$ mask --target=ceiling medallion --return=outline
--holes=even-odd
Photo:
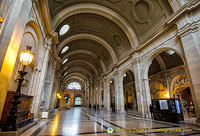
[[[113,41],[115,46],[120,47],[122,43],[122,38],[119,36],[121,35],[115,34],[113,36]]]
[[[141,23],[149,22],[150,20],[150,18],[153,13],[153,4],[152,0],[136,0],[135,2],[134,0],[133,7],[131,10],[132,15],[136,22]]]

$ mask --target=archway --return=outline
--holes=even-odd
[[[66,101],[66,105],[70,105],[70,95],[68,94],[67,93],[64,97],[64,99],[66,100],[65,103]]]
[[[176,98],[180,98],[181,104],[183,111],[184,116],[187,117],[194,117],[196,116],[195,111],[194,104],[192,98],[192,96],[187,75],[178,75],[174,77],[171,82],[170,87],[170,93],[171,97]]]
[[[191,112],[190,115],[193,116],[195,115],[195,111],[189,84],[186,71],[184,66],[184,62],[183,60],[175,51],[171,50],[167,50],[160,53],[154,57],[151,64],[149,68],[148,74],[150,90],[151,100],[156,99],[164,99],[175,98],[179,98],[181,103],[182,108],[184,117],[188,117],[187,106]],[[189,103],[192,106],[188,106]]]
[[[75,98],[74,105],[76,107],[81,107],[82,105],[82,100],[81,95],[77,95]]]
[[[115,112],[115,93],[114,80],[112,80],[114,79],[110,80],[110,104],[112,112]]]
[[[138,110],[137,103],[136,93],[135,86],[135,81],[133,73],[129,70],[122,76],[124,76],[123,78],[123,82],[124,98],[124,104],[126,112],[128,112],[128,110],[132,110],[136,111]]]

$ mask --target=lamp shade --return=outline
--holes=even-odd
[[[22,65],[27,65],[31,64],[31,63],[33,59],[33,53],[31,52],[31,48],[33,47],[29,46],[26,46],[26,50],[21,52],[20,57],[20,63],[24,64]]]

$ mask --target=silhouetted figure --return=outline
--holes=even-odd
[[[187,105],[186,109],[187,107],[187,112],[189,115],[189,106]]]
[[[96,112],[96,107],[95,103],[93,107],[94,109]]]
[[[154,113],[152,105],[150,104],[149,108],[151,115],[152,120],[154,117]]]

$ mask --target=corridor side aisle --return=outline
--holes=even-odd
[[[70,110],[61,110],[50,122],[45,125],[38,127],[38,129],[32,132],[31,132],[30,136],[36,136],[34,135],[45,136],[74,136],[78,135],[89,136],[96,136],[94,135],[104,136],[113,135],[118,136],[122,135],[127,136],[170,136],[200,136],[200,128],[193,126],[183,125],[164,122],[156,121],[153,120],[131,115],[123,114],[110,113],[105,111],[100,111],[96,112],[87,108],[74,108]],[[24,133],[26,133],[30,130],[26,130],[28,131]],[[26,135],[21,135],[24,136]]]

